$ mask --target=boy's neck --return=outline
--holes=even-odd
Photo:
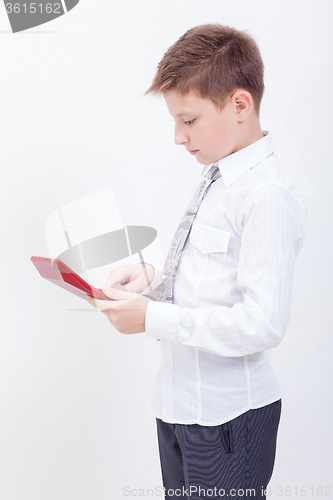
[[[264,137],[264,135],[261,129],[259,118],[256,114],[248,120],[239,124],[239,141],[235,152],[245,148],[256,142]]]

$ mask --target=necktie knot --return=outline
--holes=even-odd
[[[211,180],[215,180],[221,176],[219,168],[218,168],[217,164],[213,164],[208,170],[204,176]]]

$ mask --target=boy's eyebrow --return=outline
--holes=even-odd
[[[183,115],[191,113],[188,111],[184,111],[179,113],[175,116],[178,117],[183,116]]]

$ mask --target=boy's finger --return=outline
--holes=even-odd
[[[111,286],[109,283],[109,281],[107,281],[101,288],[104,294],[108,296],[108,293],[115,289],[119,289],[123,290],[123,285],[119,282],[118,282]]]
[[[118,285],[124,282],[125,281],[127,281],[126,276],[124,276],[124,275],[119,273],[114,276],[110,276],[107,280],[104,286],[106,286],[109,288],[113,288]]]
[[[95,299],[95,298],[88,295],[84,296],[88,302],[94,307],[99,310],[102,311],[115,307],[116,304],[119,304],[119,301],[111,301],[99,299]]]
[[[109,288],[113,288],[120,284],[128,281],[129,279],[128,273],[124,273],[123,271],[116,271],[110,275],[104,286]]]
[[[96,299],[93,297],[87,294],[85,296],[85,300],[87,300],[91,306],[92,305],[93,307],[97,307],[96,304]]]
[[[142,283],[142,279],[141,277],[137,277],[131,281],[122,285],[119,287],[111,287],[113,288],[117,288],[121,290],[122,291],[133,293],[138,292],[142,290],[148,286],[148,284],[146,285]]]
[[[128,292],[121,290],[113,289],[115,288],[110,289],[108,288],[104,290],[104,286],[103,288],[103,292],[110,298],[116,301],[125,300],[132,300],[140,296],[139,294]]]

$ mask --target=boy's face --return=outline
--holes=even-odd
[[[175,123],[175,143],[179,145],[184,145],[190,154],[194,155],[199,163],[206,165],[212,163],[241,149],[238,138],[239,132],[239,123],[237,119],[237,109],[231,97],[227,102],[222,110],[218,109],[213,102],[208,98],[202,98],[191,92],[183,96],[179,94],[176,90],[170,90],[162,94],[165,100],[170,114],[174,117]]]

